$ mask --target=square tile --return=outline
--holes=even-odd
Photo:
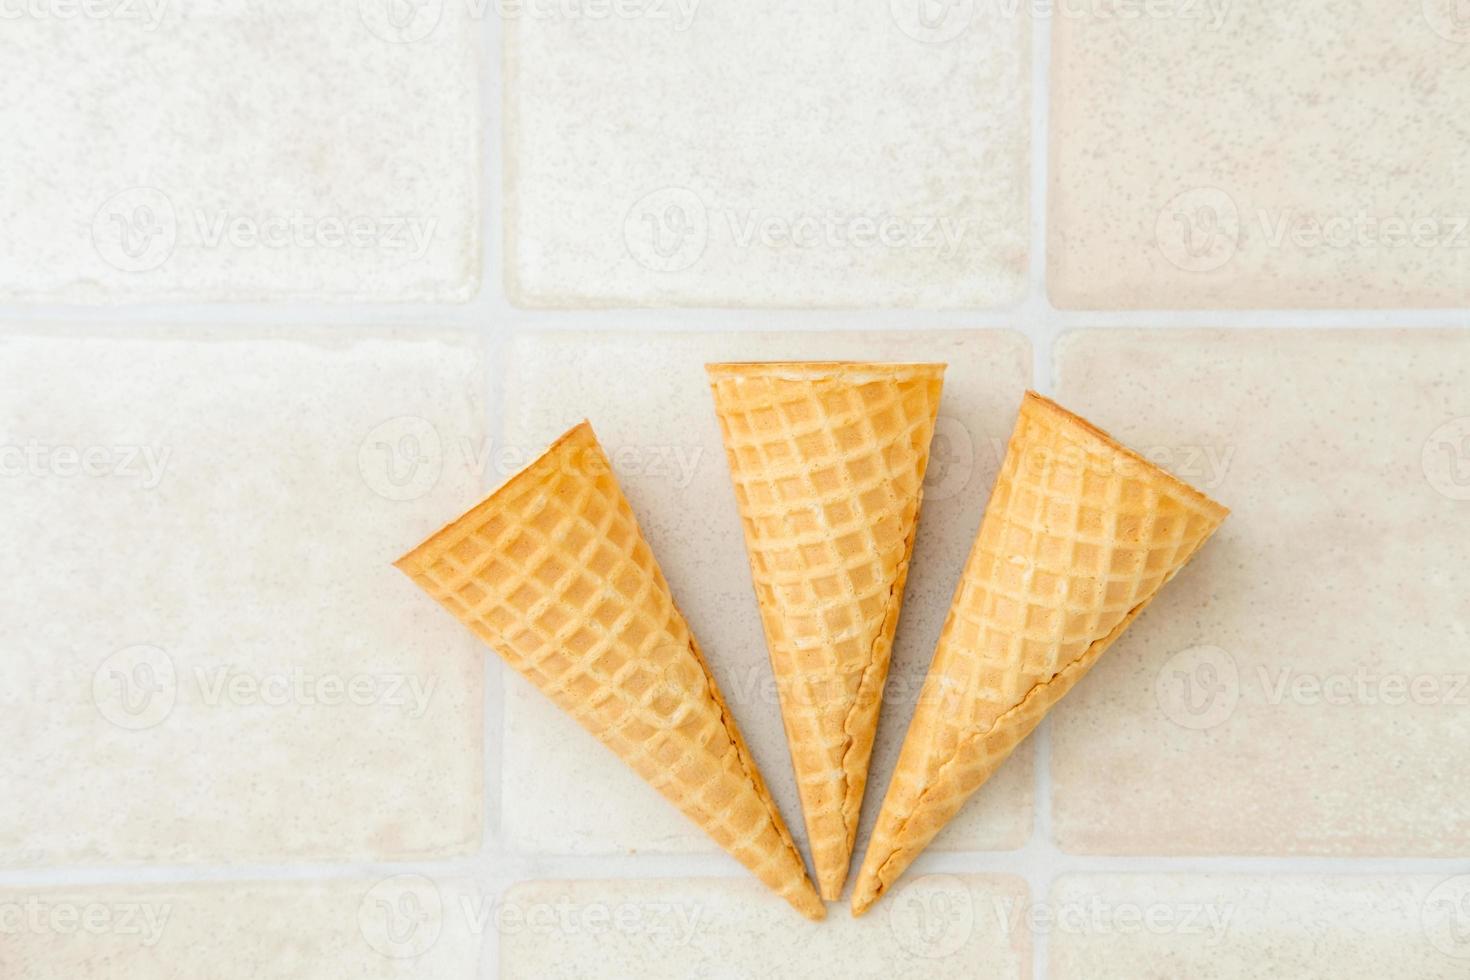
[[[1470,739],[1470,679],[1465,658],[1470,606],[1470,366],[1470,333],[1415,331],[1091,331],[1065,337],[1058,358],[1059,400],[1234,509],[1218,534],[1052,715],[1053,825],[1059,844],[1073,852],[1111,854],[1303,854],[1354,856],[1462,856],[1470,854],[1470,802],[1463,790]]]
[[[386,859],[463,853],[478,846],[482,824],[483,648],[390,566],[393,559],[479,495],[480,475],[461,453],[483,441],[483,364],[479,345],[467,336],[346,331],[263,334],[202,329],[145,336],[11,333],[0,336],[0,478],[6,501],[0,577],[6,584],[0,626],[0,782],[8,791],[0,816],[0,864]]]
[[[619,17],[524,16],[505,23],[506,283],[513,302],[532,307],[641,306],[993,307],[1014,304],[1024,293],[1028,266],[1029,24],[1025,5],[956,4],[935,12],[917,0],[882,4],[703,3],[675,0],[624,5]]]
[[[1470,304],[1470,170],[1465,163],[1463,121],[1470,107],[1470,20],[1456,18],[1457,0],[1389,4],[1343,3],[1333,0],[1160,0],[1123,17],[1120,4],[1102,4],[1056,17],[1053,25],[1048,270],[1050,298],[1062,308],[1159,308],[1438,307]]]
[[[1308,976],[1367,980],[1464,977],[1470,958],[1470,916],[1455,904],[1470,893],[1470,878],[1351,876],[1239,876],[1079,875],[1060,878],[1051,890],[1047,917],[1050,976],[1055,980],[1188,976],[1200,980],[1266,976]]]
[[[508,475],[574,422],[587,416],[611,457],[630,502],[795,837],[803,841],[805,833],[724,450],[703,365],[715,361],[852,359],[945,361],[947,371],[916,544],[873,759],[862,829],[871,828],[1015,416],[1032,367],[1030,347],[1020,335],[1001,330],[939,333],[550,334],[522,336],[511,344],[505,360],[505,442],[490,463],[497,473]],[[716,852],[716,845],[523,679],[511,675],[506,681],[502,824],[511,847],[554,853]],[[946,831],[937,847],[974,850],[1019,847],[1031,833],[1033,756],[1024,749]]]
[[[930,875],[905,882],[880,909],[860,920],[839,912],[820,924],[804,921],[757,883],[732,879],[531,882],[512,888],[499,908],[500,974],[506,980],[547,980],[589,976],[668,978],[704,977],[719,978],[771,977],[809,978],[898,976],[1023,978],[1030,975],[1030,940],[1017,913],[1027,902],[1026,882],[1015,877]]]
[[[347,978],[366,980],[414,976],[469,980],[477,975],[484,916],[474,911],[488,906],[467,882],[404,874],[376,881],[143,884],[4,890],[0,895],[0,974],[34,980],[159,980],[163,978]]]
[[[0,116],[7,136],[0,150],[0,211],[7,223],[0,249],[0,298],[78,303],[180,299],[465,300],[478,287],[480,256],[479,34],[464,3],[419,4],[406,24],[396,0],[331,0],[285,7],[236,0],[118,0],[82,5],[34,2],[7,19],[0,50],[9,83],[0,94]]]

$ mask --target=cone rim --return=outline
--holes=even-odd
[[[1219,521],[1230,515],[1230,509],[1195,487],[1128,447],[1102,428],[1034,390],[1028,390],[1023,398],[1022,415],[1029,408],[1061,419],[1078,429],[1096,445],[1107,451],[1120,454],[1209,512]]]
[[[944,362],[901,362],[821,360],[817,361],[760,361],[712,362],[705,365],[706,372],[712,381],[724,378],[752,378],[769,377],[777,380],[808,381],[830,378],[841,379],[911,377],[942,379],[948,365]]]
[[[582,441],[587,445],[601,447],[589,421],[583,419],[556,438],[540,453],[504,480],[481,500],[428,536],[422,542],[393,562],[393,566],[407,573],[411,567],[430,565],[450,544],[449,539],[456,530],[469,519],[489,511],[498,500],[512,489],[529,480],[537,469],[556,457],[562,449],[573,442]]]

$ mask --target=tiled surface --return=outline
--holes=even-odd
[[[228,0],[83,4],[1,3],[0,311],[13,332],[0,339],[0,745],[0,977],[463,977],[478,976],[1023,975],[1054,976],[1465,976],[1470,962],[1470,813],[1464,801],[1465,527],[1470,499],[1470,375],[1462,335],[1123,333],[1062,341],[1060,396],[1237,509],[1218,538],[932,847],[893,897],[856,922],[838,905],[820,927],[798,919],[515,677],[481,692],[488,654],[387,565],[582,413],[621,455],[623,481],[798,837],[801,821],[702,363],[711,359],[838,356],[951,361],[940,431],[862,827],[871,825],[1032,361],[1015,336],[908,333],[975,322],[1024,330],[1046,363],[1059,333],[1097,321],[1071,309],[1201,308],[1199,313],[1111,315],[1110,324],[1465,327],[1470,291],[1464,146],[1470,35],[1452,0],[1375,5],[1330,0],[1123,4],[908,3],[787,6],[714,0],[597,5],[326,0],[306,10]],[[480,346],[515,330],[536,332],[507,345],[506,406],[482,404]],[[314,881],[360,871],[298,864],[432,858],[435,877]],[[1169,877],[1164,854],[1226,870],[1245,852],[1254,877]],[[1125,912],[1090,932],[1046,918],[1057,905]],[[565,328],[788,331],[780,335],[551,333]],[[1216,944],[1178,917],[1238,905]],[[682,946],[657,916],[694,905],[702,927]],[[737,306],[741,309],[593,313],[516,307]],[[63,303],[122,303],[81,332]],[[1035,895],[1011,879],[923,879],[931,870],[1025,874]],[[161,941],[145,947],[147,902],[172,907]],[[1051,45],[1050,77],[1031,90],[1031,44]],[[1134,928],[1130,910],[1162,907],[1163,929]],[[1008,312],[931,316],[928,307],[1010,307]],[[565,893],[586,932],[559,933]],[[1033,782],[1051,798],[1031,831]],[[324,317],[317,301],[363,301]],[[825,314],[812,307],[915,307]]]
[[[484,927],[477,912],[485,904],[469,883],[404,875],[382,879],[311,882],[174,884],[7,890],[0,893],[0,976],[45,980],[187,980],[194,978],[285,980],[304,978],[371,980],[416,977],[468,980],[476,976]]]
[[[5,495],[0,628],[0,786],[0,865],[167,863],[451,855],[478,848],[482,818],[482,650],[389,565],[392,559],[478,495],[479,479],[462,448],[480,444],[483,431],[482,363],[478,342],[462,335],[222,331],[204,328],[111,336],[71,334],[55,327],[0,336],[0,479]]]
[[[1064,877],[1054,885],[1047,903],[1051,978],[1055,980],[1098,980],[1185,976],[1199,980],[1291,976],[1362,980],[1460,978],[1470,969],[1470,916],[1459,903],[1470,893],[1470,878],[1347,876],[1217,876],[1081,875]]]
[[[1198,3],[1165,1],[1120,16],[1118,4],[1078,5],[1053,20],[1048,290],[1054,304],[1076,308],[1440,307],[1470,304],[1470,175],[1463,152],[1470,101],[1470,22],[1457,0],[1386,4],[1332,0],[1208,0]]]
[[[144,0],[134,3],[20,3],[5,18],[0,54],[8,78],[0,102],[6,137],[0,150],[0,209],[7,231],[0,239],[0,298],[97,302],[170,298],[460,300],[471,296],[479,281],[479,45],[464,3],[429,4],[401,29],[390,16],[397,0],[331,0],[288,7],[232,0]]]
[[[525,16],[505,22],[506,286],[513,301],[525,306],[649,305],[986,307],[1010,305],[1024,294],[1027,272],[1030,117],[1028,4],[816,4],[679,0],[666,4],[628,4],[634,15],[611,17]]]
[[[1098,331],[1064,337],[1058,357],[1058,398],[1130,444],[1143,449],[1235,510],[1215,539],[1053,713],[1054,829],[1062,848],[1084,853],[1460,856],[1470,853],[1470,800],[1463,791],[1470,740],[1470,675],[1465,656],[1470,590],[1463,543],[1470,538],[1470,336],[1464,333],[1305,331],[1162,332]]]
[[[1028,897],[1025,882],[1012,876],[935,876],[914,879],[896,891],[887,908],[859,921],[840,913],[819,924],[804,921],[753,883],[724,879],[538,882],[517,886],[505,897],[500,935],[501,976],[507,980],[550,980],[585,976],[593,963],[599,976],[662,978],[708,977],[723,980],[751,977],[809,978],[914,976],[1028,978],[1031,949],[1022,914]]]
[[[584,415],[591,420],[610,456],[646,534],[797,839],[804,831],[722,443],[703,366],[706,362],[759,359],[824,359],[931,360],[949,363],[919,529],[874,756],[863,827],[870,827],[898,749],[1031,369],[1030,346],[1017,334],[996,330],[963,333],[778,334],[550,334],[519,338],[505,355],[505,456],[493,462],[507,473]],[[503,829],[511,847],[560,853],[714,851],[714,844],[522,679],[510,676],[506,686],[503,799]],[[1029,749],[1019,753],[953,824],[936,847],[971,849],[1017,848],[1030,836],[1033,758]]]

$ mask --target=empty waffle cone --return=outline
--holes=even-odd
[[[725,443],[821,895],[826,900],[839,899],[850,863],[892,646],[913,545],[944,369],[941,364],[772,363],[710,365],[708,369]]]
[[[975,543],[955,596],[852,895],[853,914],[865,913],[985,781],[1216,530],[1229,510],[1118,444],[1100,430],[1035,393],[1028,393]]]
[[[826,911],[806,875],[801,857],[622,493],[590,426],[585,422],[563,435],[541,456],[486,499],[397,562],[397,566],[707,832],[719,844],[807,917],[821,920]]]

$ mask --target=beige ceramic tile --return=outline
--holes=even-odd
[[[252,300],[298,298],[386,300],[467,299],[480,279],[478,32],[463,3],[406,4],[399,0],[330,0],[284,5],[232,0],[106,0],[84,3],[36,1],[8,6],[0,46],[7,82],[0,94],[0,215],[0,297],[91,302],[180,298]]]
[[[385,858],[462,852],[477,845],[482,821],[482,649],[390,566],[391,560],[478,496],[479,478],[460,453],[483,438],[480,346],[461,336],[411,338],[348,332],[260,335],[199,329],[188,336],[104,337],[10,334],[0,337],[0,482],[4,488],[0,649],[0,786],[0,864],[263,861],[281,858]]]
[[[1076,308],[1436,307],[1470,303],[1470,169],[1465,165],[1463,121],[1470,112],[1470,21],[1460,0],[1376,4],[1333,0],[1153,0],[1146,4],[1078,4],[1052,22],[1051,185],[1049,204],[1049,292],[1057,306]]]
[[[1047,929],[1051,980],[1130,980],[1141,977],[1189,977],[1195,980],[1232,980],[1249,977],[1318,977],[1339,980],[1432,980],[1464,977],[1470,968],[1470,904],[1459,904],[1470,895],[1470,878],[1347,876],[1217,876],[1083,875],[1063,877],[1054,885],[1044,914],[1036,921]]]
[[[916,545],[874,757],[862,828],[871,827],[1024,388],[1032,375],[1029,345],[1017,334],[1000,331],[938,333],[796,334],[562,334],[524,337],[513,343],[506,360],[506,444],[492,461],[497,472],[508,473],[580,417],[589,417],[608,450],[646,534],[796,837],[804,839],[804,830],[724,452],[703,366],[709,361],[791,359],[937,360],[949,363]],[[529,685],[512,675],[506,684],[504,827],[512,846],[550,852],[713,851],[716,845]],[[949,849],[1009,848],[1024,844],[1031,827],[1032,754],[1025,749],[947,830],[938,846]]]
[[[1470,855],[1470,800],[1464,792],[1470,737],[1470,669],[1465,658],[1470,592],[1470,332],[1095,331],[1065,337],[1058,358],[1060,399],[1235,509],[1217,536],[1053,714],[1054,828],[1064,849],[1085,853]]]
[[[1029,42],[1028,4],[933,4],[923,0],[854,4],[786,4],[776,0],[633,2],[619,16],[523,16],[506,21],[506,281],[513,300],[527,306],[650,305],[980,307],[1012,304],[1024,294],[1028,252]]]
[[[297,980],[304,977],[403,980],[411,977],[463,980],[476,977],[487,904],[467,883],[406,874],[375,881],[177,884],[21,889],[0,891],[0,975],[38,980],[235,980]]]
[[[755,976],[821,980],[836,977],[1029,977],[1030,945],[1021,913],[1028,902],[1025,882],[1014,877],[933,875],[908,880],[867,917],[855,920],[839,908],[825,923],[805,922],[757,883],[726,879],[535,882],[514,887],[498,908],[501,976],[507,980],[550,980],[590,976],[733,980]]]

